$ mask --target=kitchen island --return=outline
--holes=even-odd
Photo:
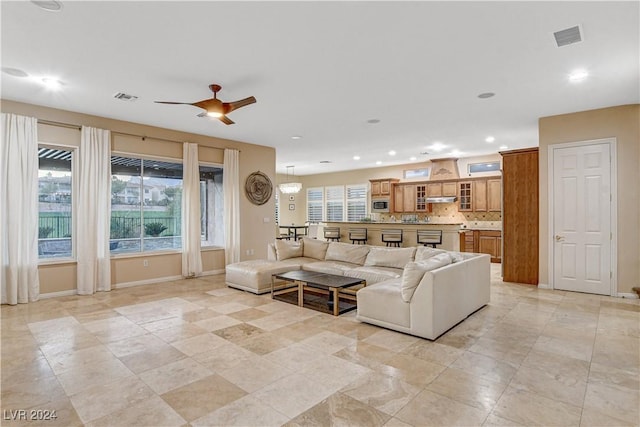
[[[417,246],[417,230],[442,230],[442,244],[437,246],[437,248],[453,251],[460,251],[460,242],[459,233],[462,223],[443,223],[421,222],[404,222],[398,221],[394,222],[326,222],[321,224],[318,228],[318,238],[322,239],[324,227],[340,227],[340,241],[350,243],[349,236],[349,228],[366,228],[368,235],[367,245],[385,246],[381,238],[381,233],[383,229],[399,229],[403,231],[403,238],[402,247],[406,247]]]

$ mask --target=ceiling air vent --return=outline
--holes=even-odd
[[[560,47],[580,42],[582,41],[581,31],[579,26],[575,26],[570,28],[569,28],[555,32],[554,33],[555,40],[558,47]]]
[[[114,98],[125,101],[129,101],[132,102],[138,99],[138,97],[136,96],[120,92],[119,92],[114,95]]]

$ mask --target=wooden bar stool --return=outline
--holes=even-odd
[[[388,247],[401,247],[403,239],[403,233],[401,229],[384,229],[381,231],[382,241]]]
[[[353,228],[349,229],[349,240],[350,238],[352,244],[366,244],[368,236],[367,235],[367,229],[365,228]]]
[[[431,246],[436,249],[436,245],[442,244],[442,230],[432,230],[417,230],[417,243],[426,246]]]
[[[338,227],[325,227],[324,230],[324,239],[328,241],[340,241],[340,228]]]

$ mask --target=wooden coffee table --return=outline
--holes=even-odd
[[[353,309],[356,308],[356,303],[355,292],[352,288],[358,285],[366,286],[366,281],[362,279],[348,277],[337,275],[299,270],[284,273],[272,275],[271,290],[271,298],[293,303],[291,299],[291,294],[297,292],[297,305],[301,307],[305,307],[305,293],[317,295],[326,296],[326,305],[331,311],[333,315],[337,316]],[[321,311],[318,305],[307,304],[306,307]],[[277,280],[284,282],[284,284],[276,285]],[[290,298],[283,298],[284,294]]]

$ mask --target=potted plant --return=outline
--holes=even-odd
[[[144,225],[145,231],[146,234],[153,237],[158,237],[163,231],[167,230],[167,227],[163,224],[159,222],[153,222]]]

